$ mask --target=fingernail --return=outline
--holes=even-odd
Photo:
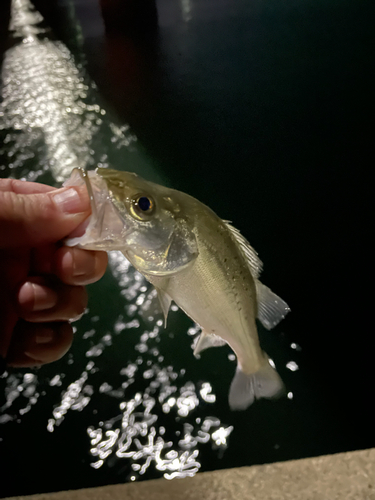
[[[61,264],[65,272],[69,272],[73,269],[74,272],[74,264],[73,249],[69,249],[63,256]]]
[[[20,305],[25,308],[31,311],[40,311],[50,309],[56,305],[58,300],[58,296],[54,291],[49,288],[45,286],[30,282],[25,282],[21,287],[18,294],[18,300]]]
[[[68,214],[72,214],[85,212],[89,209],[88,200],[82,198],[76,189],[72,188],[67,189],[63,188],[52,194],[54,201],[61,211]]]
[[[78,314],[74,317],[69,319],[69,323],[72,323],[78,321],[86,314],[88,310],[86,308],[82,313]]]
[[[74,259],[73,274],[75,277],[84,276],[91,278],[95,271],[96,265],[96,261],[95,254],[91,252],[87,251],[85,253],[81,252],[77,252]]]
[[[41,331],[36,334],[35,338],[35,342],[38,344],[45,344],[49,343],[54,339],[55,335],[54,331],[51,329],[41,329]]]
[[[97,280],[95,273],[97,266],[97,257],[95,252],[72,249],[64,254],[62,261],[62,265],[65,270],[71,270],[74,280],[74,284],[84,285],[89,284]]]
[[[35,357],[32,353],[25,351],[24,354],[34,361],[35,361],[35,367],[39,367],[43,362]]]
[[[76,228],[68,235],[68,238],[74,238],[78,237],[83,236],[90,222],[90,217],[88,217]]]

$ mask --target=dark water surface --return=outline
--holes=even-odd
[[[194,195],[240,229],[256,249],[265,265],[261,280],[289,303],[293,312],[271,333],[259,328],[262,346],[274,361],[286,385],[288,396],[276,401],[258,401],[245,412],[230,412],[226,397],[236,366],[229,348],[209,349],[196,361],[190,347],[198,328],[180,311],[172,311],[165,331],[150,287],[119,254],[112,254],[105,278],[89,288],[89,310],[78,323],[74,347],[63,360],[37,370],[10,371],[0,381],[4,395],[0,418],[0,497],[161,477],[184,477],[200,471],[278,461],[375,446],[373,420],[374,376],[371,368],[373,327],[365,302],[367,292],[360,281],[369,197],[366,172],[373,168],[374,62],[374,3],[365,1],[167,0],[136,2],[103,2],[103,19],[99,3],[92,0],[34,1],[42,17],[37,17],[26,0],[16,1],[13,34],[8,33],[7,1],[0,10],[3,58],[1,74],[0,135],[1,175],[37,180],[58,185],[75,165],[94,167],[99,163],[134,172]]]

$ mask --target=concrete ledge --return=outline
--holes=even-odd
[[[163,479],[63,492],[33,495],[26,497],[13,497],[13,500],[157,500],[296,500],[375,500],[375,449],[364,450],[266,465],[229,469],[198,474],[194,477],[169,481]]]

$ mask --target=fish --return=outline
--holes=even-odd
[[[169,309],[172,301],[200,326],[201,332],[194,350],[195,357],[208,348],[228,344],[237,357],[237,367],[229,392],[228,402],[231,410],[245,410],[258,398],[277,398],[285,392],[284,385],[271,360],[261,348],[257,331],[256,318],[267,329],[271,329],[279,323],[290,310],[288,305],[259,280],[263,265],[257,253],[240,232],[228,221],[222,219],[207,206],[190,195],[146,180],[134,173],[98,167],[95,171],[86,171],[76,168],[65,185],[70,186],[86,185],[91,201],[92,214],[80,230],[65,241],[65,245],[94,250],[120,250],[129,261],[156,289],[166,324]]]

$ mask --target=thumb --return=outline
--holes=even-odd
[[[87,218],[91,211],[89,197],[85,186],[58,189],[43,193],[19,194],[10,191],[0,192],[0,248],[9,248],[23,246],[35,247],[48,243],[56,242],[65,237]]]

